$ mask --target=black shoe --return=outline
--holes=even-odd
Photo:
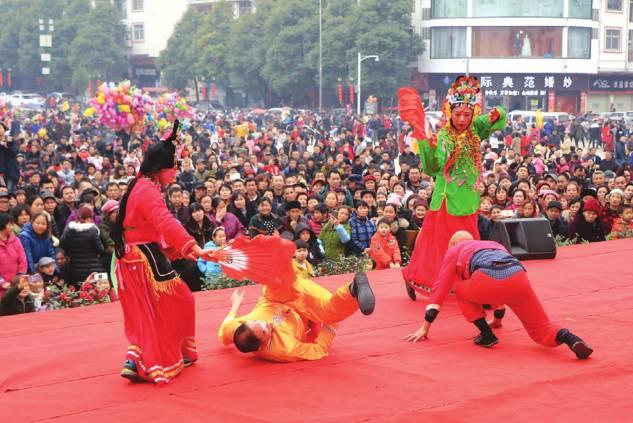
[[[136,363],[131,360],[125,360],[123,368],[120,374],[122,377],[127,379],[133,382],[142,382],[143,380],[138,373]]]
[[[365,315],[369,315],[373,313],[375,306],[375,297],[369,284],[367,276],[364,272],[357,272],[352,283],[350,285],[350,292],[357,300],[361,313]]]
[[[581,338],[576,335],[572,333],[567,329],[562,329],[557,333],[556,340],[560,343],[564,343],[574,352],[578,359],[586,359],[593,353],[593,349],[588,346]]]
[[[417,295],[414,288],[409,285],[409,283],[405,282],[405,285],[407,293],[409,297],[412,301],[416,301],[417,297]]]
[[[193,365],[194,363],[191,359],[185,358],[183,358],[183,363],[184,367],[189,367]]]
[[[485,347],[486,348],[490,348],[498,343],[498,338],[491,332],[490,332],[486,334],[479,333],[481,334],[474,338],[474,343],[479,346]]]

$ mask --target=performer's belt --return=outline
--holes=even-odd
[[[170,262],[163,253],[157,243],[151,242],[152,243],[135,244],[134,247],[136,247],[138,252],[144,256],[148,263],[154,280],[157,282],[164,282],[169,281],[177,277],[176,273],[173,269]],[[127,261],[124,257],[123,262]]]

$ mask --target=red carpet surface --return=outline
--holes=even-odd
[[[475,328],[463,320],[455,303],[446,304],[431,331],[429,340],[414,344],[403,343],[400,338],[418,328],[423,318],[424,298],[412,303],[407,297],[399,270],[376,271],[369,274],[377,297],[376,313],[368,317],[357,314],[342,324],[328,357],[320,361],[283,364],[264,362],[220,345],[216,337],[218,327],[229,307],[230,290],[196,294],[197,338],[202,357],[196,365],[187,369],[174,383],[162,388],[147,384],[133,385],[118,376],[127,343],[123,335],[122,314],[118,304],[0,318],[0,422],[63,421],[90,422],[242,422],[341,422],[364,421],[387,422],[483,422],[503,420],[515,422],[585,422],[630,421],[633,408],[633,269],[633,239],[559,249],[556,260],[526,262],[532,283],[551,319],[579,334],[596,350],[588,361],[578,361],[564,345],[551,350],[533,343],[510,311],[502,329],[495,330],[501,342],[490,351],[472,345]],[[330,290],[349,280],[349,275],[318,280]],[[248,311],[259,295],[259,287],[249,287],[243,311]]]

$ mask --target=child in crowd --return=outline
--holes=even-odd
[[[308,251],[307,260],[313,265],[319,265],[325,258],[324,250],[320,238],[319,240],[311,227],[303,223],[299,223],[295,230],[295,240],[302,240],[306,242]]]
[[[310,279],[315,276],[315,273],[312,264],[307,260],[308,256],[308,243],[300,238],[295,241],[296,249],[293,260],[293,268],[297,276],[306,279]]]
[[[317,237],[320,235],[323,226],[328,218],[328,210],[326,205],[321,203],[314,208],[311,218],[307,221],[309,226]]]
[[[57,274],[55,266],[56,262],[54,258],[48,257],[42,257],[38,262],[37,266],[38,274],[41,276],[45,286],[53,284],[60,286],[64,283]]]
[[[44,281],[40,273],[36,273],[28,277],[28,280],[30,295],[33,301],[33,306],[35,311],[45,311],[49,309],[45,306],[46,295],[46,291],[44,287]]]
[[[113,302],[118,301],[118,297],[109,280],[106,273],[96,273],[87,278],[94,281],[95,289],[99,297],[104,296],[108,297],[109,302]]]
[[[219,264],[211,261],[204,261],[203,259],[199,258],[197,262],[198,268],[201,271],[208,283],[214,283],[222,274],[222,270]],[[216,250],[225,246],[226,244],[226,235],[225,230],[221,225],[212,231],[212,240],[208,242],[204,246],[204,250]]]
[[[377,270],[400,267],[401,261],[400,249],[397,241],[391,230],[391,221],[385,218],[382,218],[378,221],[376,233],[371,237],[371,247],[370,256],[375,262],[375,269]]]
[[[619,218],[615,220],[609,235],[609,239],[616,239],[628,237],[633,237],[633,205],[629,204],[621,206],[620,211]]]

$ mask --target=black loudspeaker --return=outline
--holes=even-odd
[[[514,256],[520,260],[537,259],[553,259],[556,255],[556,245],[554,241],[554,237],[548,220],[544,218],[527,218],[523,219],[505,219],[495,222],[489,239],[501,243]]]

